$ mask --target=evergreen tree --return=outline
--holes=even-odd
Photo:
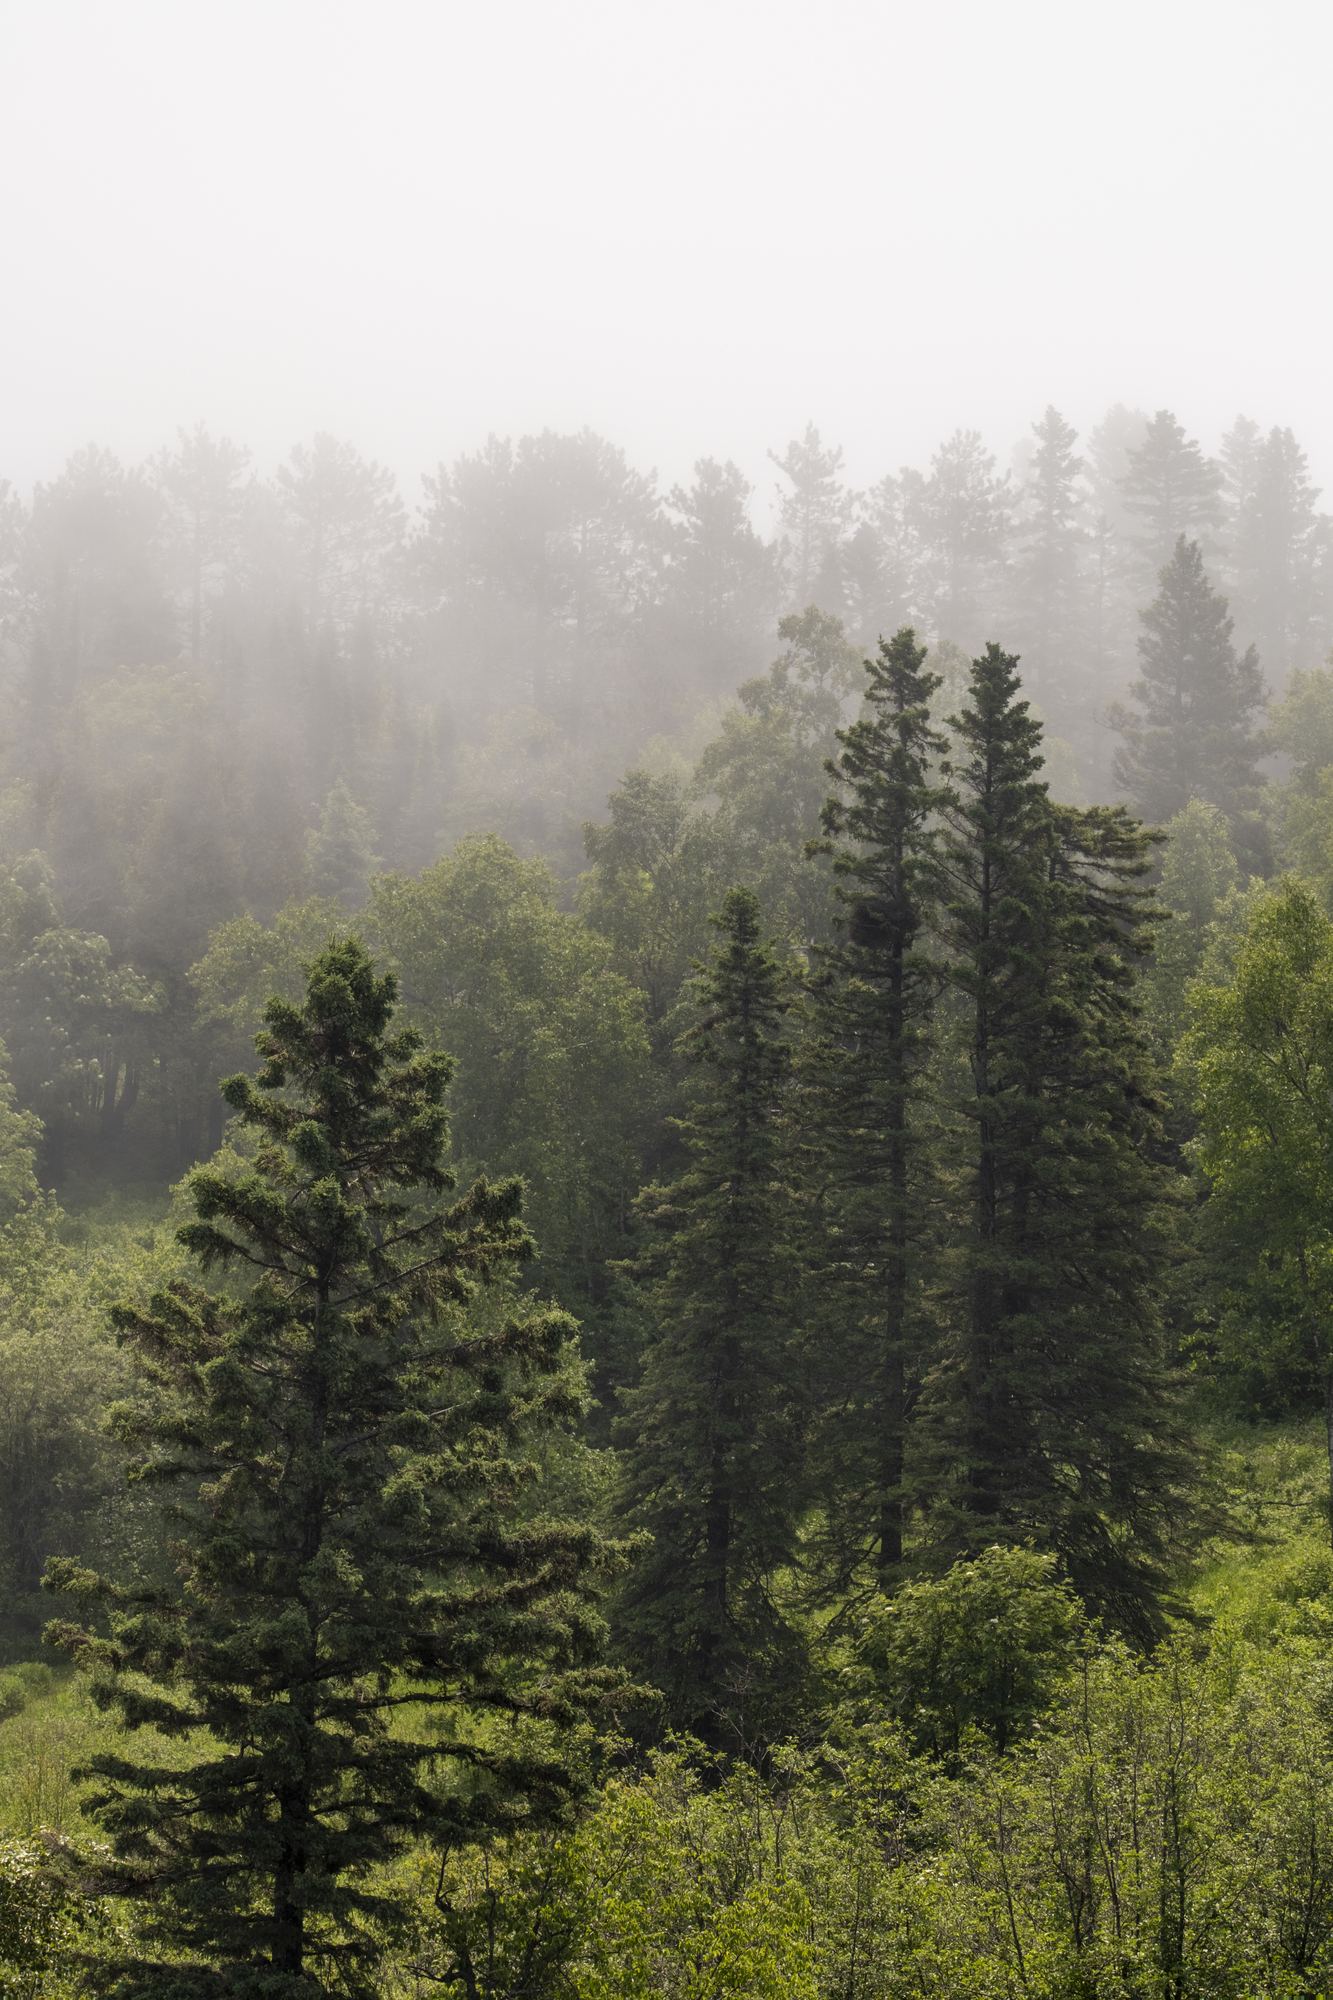
[[[1238,855],[1254,872],[1267,873],[1267,836],[1258,812],[1263,777],[1256,768],[1261,746],[1252,732],[1252,718],[1263,703],[1266,691],[1254,647],[1239,658],[1230,638],[1234,627],[1225,598],[1212,591],[1198,544],[1180,537],[1170,562],[1161,570],[1159,596],[1139,615],[1144,629],[1138,643],[1142,671],[1129,690],[1138,715],[1115,703],[1108,715],[1124,741],[1114,760],[1114,776],[1147,820],[1161,825],[1184,809],[1192,797],[1206,800],[1227,815]]]
[[[694,486],[672,488],[666,503],[679,520],[673,535],[663,608],[676,671],[685,670],[695,687],[712,697],[729,695],[737,683],[763,664],[762,646],[770,631],[781,587],[775,551],[761,540],[748,519],[752,488],[735,465],[702,458],[694,464]]]
[[[922,592],[937,634],[965,643],[975,643],[979,627],[1001,595],[1002,566],[1008,529],[1010,496],[1007,478],[995,476],[995,461],[977,432],[958,430],[932,456],[931,475],[921,488],[919,503],[920,534],[923,546]]]
[[[1019,499],[1019,521],[1013,565],[1013,604],[1033,683],[1061,735],[1072,736],[1082,722],[1087,695],[1076,679],[1082,649],[1081,506],[1078,482],[1083,465],[1074,452],[1077,434],[1052,405],[1032,428],[1037,441]]]
[[[390,1033],[397,987],[353,940],[331,946],[312,964],[304,1006],[270,1002],[260,1076],[227,1079],[224,1098],[262,1141],[254,1167],[235,1180],[202,1168],[190,1183],[197,1215],[178,1235],[204,1267],[256,1272],[249,1294],[215,1294],[183,1281],[113,1317],[160,1392],[117,1416],[136,1479],[167,1484],[183,1590],[124,1590],[66,1560],[50,1566],[51,1586],[102,1601],[110,1636],[55,1625],[47,1637],[94,1667],[99,1702],[175,1741],[176,1755],[99,1754],[90,1765],[103,1784],[93,1808],[153,1895],[152,1933],[203,1963],[126,1964],[120,1994],[306,1996],[373,1992],[374,1920],[395,1915],[395,1893],[365,1878],[422,1836],[445,1848],[557,1815],[570,1787],[551,1728],[581,1714],[606,1683],[592,1598],[613,1557],[591,1530],[519,1512],[531,1438],[575,1414],[579,1402],[561,1358],[573,1326],[561,1313],[468,1320],[476,1285],[530,1255],[517,1182],[476,1185],[445,1208],[448,1057],[423,1054],[416,1032]]]
[[[368,812],[356,801],[343,779],[339,777],[328,795],[320,819],[319,829],[308,834],[309,861],[314,888],[318,895],[338,898],[350,912],[363,908],[369,893],[369,878],[382,864],[374,852],[375,832]]]
[[[1205,458],[1195,440],[1188,440],[1172,412],[1160,409],[1147,427],[1142,443],[1128,452],[1126,470],[1121,481],[1124,506],[1141,524],[1135,540],[1144,569],[1154,572],[1172,559],[1172,553],[1181,537],[1204,537],[1221,524],[1224,510],[1221,498],[1222,472],[1216,463]]]
[[[1040,778],[1040,729],[1018,692],[1017,661],[992,644],[973,667],[971,702],[949,725],[957,732],[956,801],[945,802],[943,931],[965,1034],[966,1084],[955,1105],[970,1218],[959,1249],[964,1318],[956,1427],[945,1426],[937,1478],[946,1541],[967,1545],[1030,1536],[1058,1550],[1083,1597],[1125,1631],[1151,1632],[1185,1459],[1173,1430],[1154,1291],[1163,1258],[1162,1220],[1168,1177],[1152,1163],[1161,1128],[1153,1072],[1137,1018],[1132,961],[1148,947],[1141,909],[1152,838],[1119,808],[1052,808]]]
[[[1290,429],[1274,429],[1255,447],[1246,493],[1237,508],[1233,531],[1231,569],[1234,576],[1238,615],[1244,630],[1253,636],[1277,688],[1284,688],[1292,670],[1317,666],[1327,646],[1327,574],[1330,556],[1330,521],[1316,509],[1320,491],[1310,481],[1306,457]]]
[[[1231,429],[1222,439],[1219,461],[1225,512],[1224,521],[1229,545],[1233,544],[1237,523],[1253,498],[1258,462],[1262,447],[1262,437],[1259,425],[1242,414],[1237,416]]]
[[[843,455],[841,446],[825,449],[816,426],[808,422],[803,439],[790,441],[782,458],[771,452],[768,456],[790,482],[790,491],[779,487],[778,514],[779,531],[785,542],[790,597],[798,607],[812,607],[812,598],[830,613],[840,608],[840,551],[850,523],[853,503],[840,478]]]
[[[787,980],[761,930],[759,905],[752,891],[731,890],[715,922],[722,936],[694,991],[702,1016],[681,1043],[695,1067],[692,1110],[680,1127],[694,1161],[673,1184],[645,1189],[639,1212],[665,1239],[639,1268],[655,1334],[645,1354],[640,1384],[624,1395],[622,1507],[635,1524],[652,1530],[654,1545],[623,1588],[620,1616],[625,1645],[667,1697],[672,1721],[716,1741],[721,1715],[741,1700],[752,1676],[769,1726],[798,1677],[794,1638],[775,1599],[775,1583],[794,1558],[799,1510],[802,1419],[790,1349],[791,1286],[787,1220],[778,1182],[782,1169],[781,1122],[792,1062],[781,1028],[791,1005]]]
[[[817,1026],[804,1058],[804,1115],[822,1189],[823,1244],[815,1253],[823,1310],[819,1345],[826,1462],[820,1479],[829,1580],[841,1589],[868,1555],[887,1583],[904,1554],[906,1434],[922,1376],[927,1340],[919,1303],[924,1169],[921,1092],[941,969],[917,944],[929,921],[934,890],[931,821],[944,795],[930,780],[929,766],[948,746],[930,724],[930,701],[941,683],[910,627],[902,629],[867,662],[866,714],[839,735],[840,753],[827,767],[843,793],[825,802],[822,823],[847,918],[846,940],[821,952],[822,969],[813,982]]]

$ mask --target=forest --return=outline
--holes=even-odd
[[[1211,454],[1173,413],[1116,406],[1084,438],[1051,406],[1002,464],[974,430],[860,491],[813,424],[771,457],[772,511],[735,465],[704,458],[670,491],[592,432],[489,439],[403,496],[391,472],[322,434],[265,477],[245,449],[196,428],[138,467],[90,445],[30,496],[0,499],[0,1995],[509,2000],[797,1995],[810,2000],[1267,2000],[1333,1991],[1333,531],[1293,431],[1239,417]]]

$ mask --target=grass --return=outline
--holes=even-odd
[[[94,1708],[86,1679],[69,1668],[56,1672],[49,1692],[33,1696],[21,1711],[0,1722],[0,1838],[34,1837],[44,1830],[75,1840],[102,1838],[81,1811],[80,1792],[70,1773],[96,1751],[114,1747],[117,1727]]]

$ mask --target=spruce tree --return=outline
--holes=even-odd
[[[1138,1637],[1152,1632],[1187,1458],[1171,1416],[1169,1382],[1163,1367],[1156,1289],[1163,1265],[1170,1178],[1153,1160],[1161,1139],[1160,1107],[1134,995],[1134,963],[1149,946],[1142,911],[1152,840],[1121,808],[1053,808],[1040,779],[1040,728],[1018,696],[1017,661],[992,644],[974,665],[971,702],[949,725],[956,731],[955,800],[946,803],[942,859],[947,887],[942,924],[963,1031],[967,1079],[953,1106],[961,1137],[957,1164],[970,1209],[959,1245],[961,1344],[955,1424],[943,1423],[936,1471],[937,1527],[948,1546],[1030,1537],[1057,1550],[1085,1600]]]
[[[790,1089],[791,1053],[781,1031],[792,1004],[787,978],[762,933],[758,901],[750,890],[735,888],[714,920],[722,936],[693,990],[701,1016],[679,1045],[693,1065],[691,1110],[680,1128],[693,1162],[676,1181],[644,1190],[638,1212],[663,1238],[638,1267],[654,1335],[644,1355],[641,1381],[624,1397],[622,1507],[634,1524],[652,1531],[653,1550],[636,1566],[620,1596],[620,1623],[626,1649],[666,1698],[672,1721],[716,1742],[723,1716],[742,1704],[770,1728],[799,1677],[794,1639],[775,1597],[775,1584],[794,1558],[800,1503],[801,1412],[792,1354],[791,1262],[786,1203],[781,1187],[784,1101]]]
[[[1123,739],[1114,761],[1114,776],[1144,818],[1159,826],[1183,811],[1193,797],[1215,805],[1227,816],[1238,857],[1255,872],[1267,873],[1268,839],[1258,811],[1264,780],[1256,765],[1261,748],[1251,723],[1267,692],[1253,646],[1238,658],[1231,636],[1234,628],[1226,600],[1211,588],[1198,544],[1179,538],[1170,562],[1161,570],[1159,595],[1139,616],[1144,630],[1138,641],[1141,672],[1128,691],[1138,713],[1114,704],[1109,718]]]
[[[558,1753],[559,1726],[583,1715],[608,1682],[593,1599],[616,1555],[591,1531],[521,1508],[534,1436],[574,1416],[579,1402],[561,1358],[573,1326],[561,1313],[475,1315],[476,1286],[532,1254],[517,1182],[475,1184],[461,1200],[440,1204],[454,1180],[443,1162],[451,1058],[423,1052],[417,1032],[391,1033],[396,983],[353,941],[331,944],[311,967],[305,1004],[269,1003],[260,1074],[227,1079],[222,1095],[261,1142],[253,1167],[234,1180],[205,1167],[190,1180],[196,1216],[178,1235],[204,1266],[253,1276],[251,1289],[213,1292],[184,1281],[113,1316],[158,1393],[116,1414],[136,1479],[166,1486],[181,1589],[127,1591],[67,1560],[51,1565],[50,1585],[102,1602],[109,1631],[54,1625],[47,1636],[93,1669],[95,1698],[129,1726],[172,1739],[174,1751],[104,1751],[89,1763],[101,1786],[92,1809],[151,1897],[148,1933],[169,1947],[165,1962],[127,1962],[115,1990],[123,1995],[264,1995],[267,2000],[374,1991],[375,1923],[395,1915],[395,1892],[366,1878],[420,1838],[445,1848],[558,1817],[574,1781]]]
[[[942,969],[920,945],[929,928],[935,889],[932,820],[944,797],[929,768],[948,745],[930,723],[930,704],[942,678],[924,668],[927,652],[904,627],[867,662],[866,713],[838,736],[841,751],[826,767],[843,794],[826,801],[821,818],[847,923],[843,942],[824,951],[812,986],[816,1022],[802,1064],[807,1147],[822,1193],[814,1258],[820,1302],[821,1491],[826,1581],[840,1590],[868,1556],[887,1583],[903,1556],[907,1433],[930,1341],[919,1303],[925,1157],[921,1096]]]

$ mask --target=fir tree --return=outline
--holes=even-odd
[[[102,1601],[110,1636],[58,1625],[47,1636],[95,1669],[96,1698],[128,1724],[174,1739],[177,1754],[100,1754],[89,1768],[103,1782],[93,1809],[153,1897],[150,1932],[200,1962],[125,1965],[116,1991],[126,1994],[307,1996],[373,1992],[374,1921],[395,1915],[394,1892],[365,1878],[420,1837],[446,1848],[557,1816],[571,1786],[554,1738],[607,1684],[593,1598],[614,1557],[589,1529],[519,1513],[530,1439],[579,1408],[562,1356],[573,1326],[561,1313],[468,1320],[476,1285],[531,1254],[516,1182],[484,1183],[445,1207],[448,1056],[422,1053],[417,1032],[390,1033],[397,987],[355,940],[331,945],[312,965],[304,1006],[270,1002],[259,1078],[230,1077],[222,1094],[262,1143],[253,1168],[235,1180],[200,1168],[190,1182],[197,1218],[178,1233],[203,1266],[255,1273],[247,1295],[212,1293],[184,1281],[113,1318],[159,1390],[156,1402],[117,1413],[137,1479],[167,1484],[182,1591],[127,1591],[64,1560],[50,1567],[51,1586]]]
[[[1156,1305],[1169,1177],[1152,1163],[1161,1128],[1152,1067],[1138,1022],[1132,963],[1148,947],[1141,909],[1152,841],[1120,808],[1053,808],[1040,781],[1040,728],[1018,695],[1017,661],[992,644],[974,665],[971,702],[957,718],[956,802],[946,803],[944,934],[965,1030],[968,1083],[954,1106],[962,1131],[960,1167],[971,1210],[961,1246],[963,1331],[957,1428],[946,1428],[936,1492],[953,1482],[955,1546],[1029,1536],[1058,1550],[1083,1597],[1124,1629],[1145,1637],[1153,1628],[1185,1458],[1173,1428]]]
[[[681,1129],[694,1161],[674,1183],[644,1190],[639,1213],[664,1235],[663,1249],[640,1267],[655,1335],[645,1354],[640,1384],[625,1394],[623,1507],[636,1525],[652,1530],[654,1544],[621,1593],[621,1625],[628,1650],[667,1696],[672,1720],[716,1741],[720,1719],[754,1678],[769,1725],[797,1676],[794,1639],[775,1600],[775,1583],[794,1557],[800,1501],[799,1453],[802,1423],[791,1356],[790,1259],[781,1191],[782,1118],[792,1059],[780,1030],[792,1004],[783,972],[763,934],[754,893],[737,887],[715,920],[722,938],[694,986],[702,1017],[683,1039],[682,1050],[695,1064],[693,1106]]]
[[[847,918],[846,941],[822,953],[823,968],[813,983],[817,1023],[804,1060],[804,1113],[822,1190],[823,1243],[815,1253],[827,1324],[820,1337],[826,1467],[818,1483],[825,1508],[826,1561],[839,1589],[868,1555],[887,1581],[903,1557],[907,1430],[920,1382],[925,1333],[919,1306],[923,1162],[921,1091],[941,970],[917,942],[930,917],[934,888],[931,819],[944,797],[928,770],[948,744],[930,725],[930,704],[942,677],[924,669],[926,650],[906,627],[867,661],[866,714],[839,735],[840,753],[826,768],[844,794],[826,801],[821,820]]]
[[[1239,658],[1232,643],[1233,624],[1225,599],[1211,588],[1198,544],[1179,538],[1171,561],[1161,570],[1159,595],[1141,614],[1140,675],[1128,691],[1139,712],[1114,704],[1108,717],[1124,741],[1114,760],[1114,776],[1147,821],[1163,825],[1197,797],[1217,806],[1227,816],[1238,856],[1256,872],[1267,873],[1267,837],[1258,812],[1263,779],[1255,764],[1261,747],[1252,730],[1252,718],[1265,699],[1265,686],[1253,646]]]

